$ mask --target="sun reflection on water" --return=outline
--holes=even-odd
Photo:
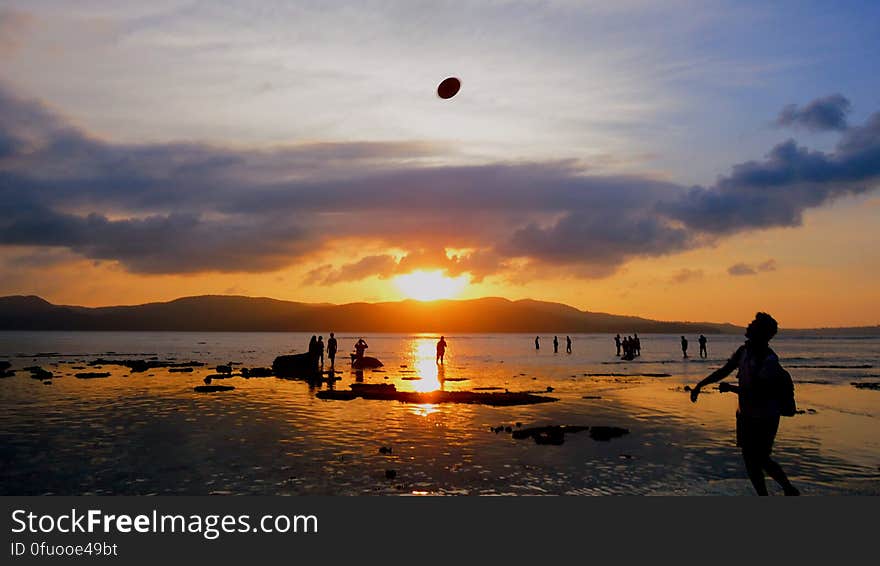
[[[436,362],[436,338],[427,338],[419,337],[411,340],[410,355],[412,361],[411,365],[416,371],[416,375],[422,378],[420,380],[412,382],[414,390],[421,392],[428,392],[437,390],[442,388],[441,378],[442,374]]]

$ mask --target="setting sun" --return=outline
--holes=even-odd
[[[468,282],[468,278],[465,274],[454,278],[445,276],[441,270],[429,271],[418,270],[394,278],[394,282],[400,291],[405,297],[423,301],[453,298],[459,294],[464,289]]]

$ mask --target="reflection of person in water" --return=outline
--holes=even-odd
[[[554,353],[558,353],[558,347],[559,345],[558,336],[554,336],[553,341],[553,343]]]
[[[566,336],[566,352],[569,354],[573,353],[572,352],[572,341],[570,337],[571,336]]]
[[[684,337],[686,336],[681,336],[681,349],[683,354],[683,358],[687,358],[688,357],[687,353],[688,347],[688,340]]]
[[[443,335],[437,343],[436,348],[436,362],[440,364],[444,364],[444,358],[447,344]]]
[[[707,347],[707,339],[702,333],[698,339],[699,345],[699,353],[701,358],[705,358],[708,356]]]
[[[619,357],[621,354],[621,344],[622,346],[621,338],[619,334],[617,334],[614,339],[614,340],[616,347],[616,355]]]
[[[333,332],[330,332],[329,338],[327,344],[327,353],[331,364],[331,368],[335,368],[335,358],[338,346]]]
[[[691,401],[696,402],[702,388],[712,383],[721,381],[736,369],[738,385],[720,384],[718,389],[722,392],[732,391],[738,393],[738,407],[736,415],[736,440],[741,450],[748,475],[758,495],[768,495],[764,474],[764,470],[782,487],[786,495],[800,495],[799,491],[791,484],[783,470],[770,456],[779,424],[780,416],[794,414],[793,385],[789,374],[780,364],[777,356],[769,346],[769,342],[777,332],[777,323],[769,314],[759,312],[746,329],[746,343],[737,349],[725,365],[702,380],[691,391]]]
[[[363,338],[359,338],[358,342],[355,345],[356,359],[362,359],[364,356],[364,351],[369,347]]]

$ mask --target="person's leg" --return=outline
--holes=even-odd
[[[783,488],[785,495],[790,496],[796,496],[800,495],[799,490],[792,485],[780,465],[773,460],[768,456],[763,465],[764,470]]]
[[[767,496],[768,494],[764,476],[764,459],[762,455],[756,454],[754,450],[744,448],[742,452],[747,474],[758,496]]]

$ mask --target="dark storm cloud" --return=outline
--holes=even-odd
[[[747,162],[733,166],[731,175],[721,178],[713,188],[694,187],[678,200],[661,204],[660,212],[680,221],[691,229],[711,234],[727,234],[750,229],[800,225],[805,211],[840,197],[858,194],[876,189],[880,180],[880,112],[871,116],[865,125],[851,128],[845,131],[833,152],[812,151],[800,146],[792,139],[775,146],[764,160]]]
[[[790,126],[801,127],[811,131],[845,130],[847,126],[847,115],[851,109],[851,102],[841,94],[833,94],[828,96],[816,99],[802,107],[792,104],[785,107],[778,116],[776,122],[777,126]]]
[[[190,273],[212,271],[266,271],[317,258],[333,242],[351,243],[354,261],[335,267],[323,267],[307,275],[307,282],[327,285],[373,276],[387,277],[421,268],[443,269],[452,276],[467,272],[478,280],[527,263],[534,275],[560,268],[580,277],[606,276],[631,258],[676,253],[742,230],[798,225],[804,211],[838,197],[874,189],[880,170],[880,115],[873,116],[865,125],[846,129],[833,153],[810,151],[789,140],[775,147],[764,160],[742,163],[711,187],[685,188],[677,184],[633,176],[588,174],[574,161],[463,166],[435,165],[436,158],[449,158],[450,147],[422,142],[316,143],[257,149],[224,147],[195,143],[119,144],[93,137],[36,101],[23,99],[0,86],[0,237],[0,245],[64,248],[89,259],[117,261],[130,271],[150,273]],[[469,250],[448,257],[446,248]],[[400,250],[402,256],[387,254],[388,249]]]

